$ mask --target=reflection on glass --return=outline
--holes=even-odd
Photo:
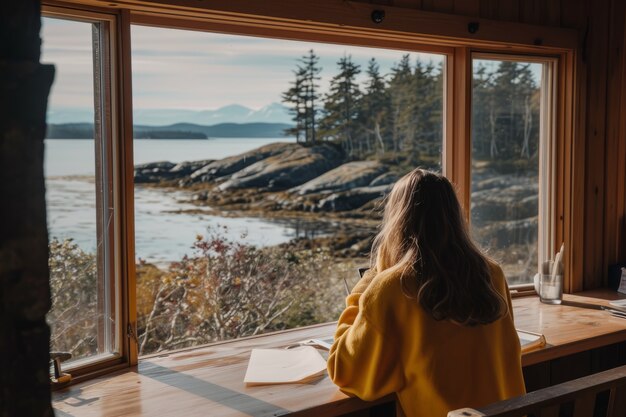
[[[98,246],[95,171],[95,142],[93,132],[94,110],[92,38],[92,24],[43,17],[43,36],[42,61],[54,63],[56,72],[49,102],[48,127],[45,142],[45,167],[46,195],[49,241],[49,260],[52,307],[47,317],[51,330],[51,351],[70,352],[73,360],[83,359],[101,353],[98,326],[98,303],[99,299],[97,250]]]
[[[441,171],[444,57],[437,55],[174,30],[134,26],[132,35],[135,138],[134,142],[138,336],[140,355],[335,320],[344,306],[344,278],[353,285],[358,278],[357,268],[367,265],[367,254],[381,214],[376,210],[383,196],[400,176],[417,166]]]
[[[523,62],[484,60],[473,60],[472,130],[471,222],[473,236],[502,266],[510,284],[529,283],[537,271],[538,261],[538,231],[540,110],[542,64]]]

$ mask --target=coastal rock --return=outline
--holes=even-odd
[[[244,153],[214,161],[194,171],[182,184],[185,185],[204,182],[208,182],[218,178],[233,174],[266,158],[301,147],[298,144],[277,142],[279,143],[272,143]]]
[[[508,175],[500,175],[486,171],[485,172],[473,174],[473,180],[472,189],[474,192],[488,190],[499,190],[506,189],[510,187],[519,186],[525,188],[534,186],[538,188],[537,177],[520,176],[512,174]],[[487,179],[482,179],[484,177]]]
[[[315,193],[325,193],[338,192],[352,189],[356,187],[362,187],[367,186],[375,179],[388,170],[388,168],[377,161],[357,161],[344,164],[327,172],[320,176],[309,181],[302,185],[290,191],[296,192],[300,195]]]
[[[334,212],[347,211],[357,209],[373,200],[383,196],[391,189],[391,185],[383,185],[375,187],[360,187],[347,191],[332,194],[326,198],[319,201],[317,208],[321,211],[330,211]]]
[[[199,160],[197,161],[187,161],[179,163],[173,167],[169,172],[178,176],[176,177],[181,177],[189,175],[199,169],[215,161],[213,160]]]
[[[472,192],[472,222],[478,224],[483,224],[487,222],[515,219],[522,219],[537,216],[538,206],[538,183],[529,184],[522,184],[505,187],[497,187],[485,189],[478,191]]]
[[[475,228],[474,232],[479,241],[488,247],[504,247],[519,243],[523,244],[536,241],[538,230],[538,217],[534,217],[525,219],[493,222],[487,224],[483,227]]]
[[[144,164],[136,165],[134,171],[134,180],[136,184],[147,183],[158,183],[164,181],[176,180],[184,177],[201,167],[213,161],[209,160],[202,160],[200,161],[194,161],[182,162],[177,164],[167,161],[156,162]]]
[[[134,183],[158,183],[165,179],[171,179],[170,174],[170,170],[177,165],[167,161],[162,161],[158,162],[154,162],[135,166],[134,171]]]
[[[247,188],[259,188],[271,191],[280,191],[300,185],[334,168],[343,162],[344,154],[336,147],[329,144],[323,144],[307,147],[296,144],[292,144],[281,153],[265,158],[233,174],[230,179],[220,184],[219,191]]]

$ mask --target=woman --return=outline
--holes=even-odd
[[[395,392],[406,417],[445,417],[448,411],[464,407],[479,407],[493,402],[525,393],[521,364],[520,345],[514,326],[511,301],[506,281],[499,266],[481,253],[471,240],[460,206],[451,183],[443,176],[421,169],[415,169],[397,182],[388,196],[381,229],[373,244],[370,269],[358,283],[346,300],[347,305],[339,320],[328,362],[329,376],[343,391],[366,400],[373,400]]]

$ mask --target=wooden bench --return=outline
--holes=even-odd
[[[601,372],[532,392],[522,396],[494,403],[479,409],[466,408],[452,411],[448,413],[448,417],[521,417],[525,415],[539,417],[563,417],[567,416],[580,417],[590,417],[594,416],[609,417],[626,417],[626,365],[613,369]]]

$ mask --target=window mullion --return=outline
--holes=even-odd
[[[447,101],[446,106],[448,113],[446,117],[446,132],[444,150],[444,174],[457,186],[457,194],[465,212],[466,217],[469,222],[470,197],[471,119],[471,86],[472,82],[471,55],[469,48],[461,47],[455,49],[451,62],[447,67],[447,76],[448,74],[446,97]]]
[[[122,10],[117,28],[119,51],[119,58],[117,62],[117,70],[119,82],[118,97],[119,113],[118,158],[119,163],[118,170],[120,186],[121,204],[120,218],[121,224],[121,245],[123,274],[122,275],[123,302],[124,310],[122,322],[125,331],[123,344],[130,365],[136,365],[138,361],[138,347],[136,339],[128,336],[127,329],[131,328],[135,336],[137,332],[136,279],[135,256],[134,179],[133,134],[132,83],[131,26],[131,18],[129,10]]]

